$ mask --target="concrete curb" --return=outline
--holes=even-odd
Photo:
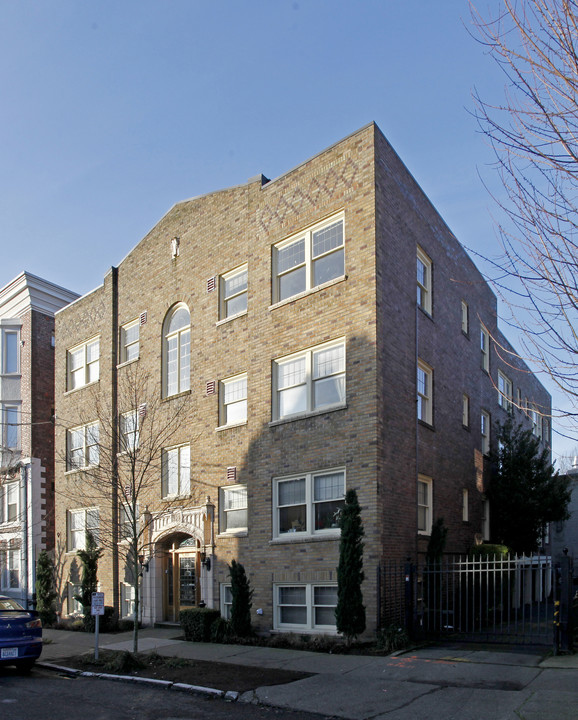
[[[72,676],[81,677],[89,677],[120,682],[140,684],[167,690],[172,690],[206,695],[213,698],[218,697],[230,702],[237,701],[240,695],[238,691],[225,691],[212,688],[150,678],[83,671],[47,662],[36,662],[37,665],[46,669],[57,672],[65,673]]]

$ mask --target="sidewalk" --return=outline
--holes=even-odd
[[[260,688],[242,695],[238,701],[252,702],[358,720],[416,720],[436,718],[468,720],[545,720],[575,720],[578,715],[578,655],[545,658],[537,652],[502,651],[455,646],[423,648],[395,656],[381,657],[324,654],[295,650],[185,642],[179,639],[180,628],[145,629],[139,631],[139,651],[155,651],[162,655],[263,667],[270,667],[314,673],[312,677],[284,685]],[[44,646],[41,661],[58,664],[59,659],[94,650],[94,636],[89,634],[46,629],[43,636],[52,642]],[[113,635],[101,634],[100,649],[132,650],[131,632]]]

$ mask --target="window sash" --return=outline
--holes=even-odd
[[[163,478],[162,487],[163,498],[190,495],[190,445],[185,445],[165,450],[164,454],[162,472]]]
[[[98,508],[85,508],[81,509],[68,511],[68,552],[86,548],[86,533],[91,532],[97,545],[99,540],[99,512]]]
[[[138,448],[140,432],[139,429],[139,419],[137,410],[134,410],[127,413],[123,413],[120,417],[121,452],[130,452],[134,451]]]
[[[498,372],[498,402],[501,407],[508,411],[510,411],[512,407],[513,393],[513,388],[512,381],[500,372]]]
[[[2,333],[3,346],[2,359],[2,374],[17,374],[19,371],[19,331],[4,330]]]
[[[96,338],[88,341],[68,351],[67,356],[68,382],[68,390],[73,390],[84,386],[99,380],[99,371],[100,339]]]
[[[430,535],[432,522],[432,481],[421,476],[418,480],[417,496],[418,514],[418,533]]]
[[[432,400],[433,394],[432,390],[433,380],[433,371],[423,363],[419,361],[417,371],[417,418],[422,421],[431,425],[433,416],[432,409]]]
[[[0,552],[0,586],[2,590],[20,589],[20,576],[21,550],[17,548],[9,548]]]
[[[20,406],[15,406],[5,405],[1,407],[2,413],[2,433],[0,437],[0,443],[5,448],[11,450],[16,450],[20,448]]]
[[[430,258],[418,247],[417,251],[416,266],[417,294],[417,303],[419,307],[429,314],[431,314],[432,305],[431,300],[432,283],[431,262]]]
[[[221,411],[220,426],[244,423],[247,419],[247,376],[236,376],[238,377],[228,379],[221,382]]]
[[[130,362],[139,358],[140,334],[140,321],[137,320],[122,327],[121,328],[121,362]]]
[[[298,235],[284,241],[274,247],[275,284],[274,301],[279,302],[313,289],[344,275],[344,218],[340,217],[329,220],[309,228]]]
[[[289,628],[309,630],[321,629],[326,630],[335,630],[336,626],[335,613],[337,602],[337,584],[318,584],[306,583],[308,584],[274,585],[275,623],[275,629]]]
[[[248,524],[248,512],[247,489],[247,485],[239,485],[221,488],[221,526],[220,533],[246,531]]]
[[[221,276],[221,294],[222,298],[221,305],[221,318],[229,318],[247,311],[248,288],[248,271],[246,266]]]
[[[67,470],[77,470],[95,466],[99,464],[99,423],[90,423],[92,424],[71,429],[67,431]]]

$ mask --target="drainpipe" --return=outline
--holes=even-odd
[[[22,543],[23,557],[21,563],[24,568],[24,600],[26,609],[29,609],[29,554],[28,529],[29,525],[28,518],[28,472],[29,464],[22,463],[20,467],[21,491],[22,507],[24,511],[21,511]]]

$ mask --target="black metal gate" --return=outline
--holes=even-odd
[[[404,625],[413,638],[433,638],[446,637],[453,640],[550,645],[554,642],[555,613],[559,607],[560,569],[555,567],[550,556],[536,555],[532,556],[478,557],[446,556],[438,563],[406,564],[392,563],[380,567],[378,586],[379,590],[380,622],[382,626],[394,624]]]

